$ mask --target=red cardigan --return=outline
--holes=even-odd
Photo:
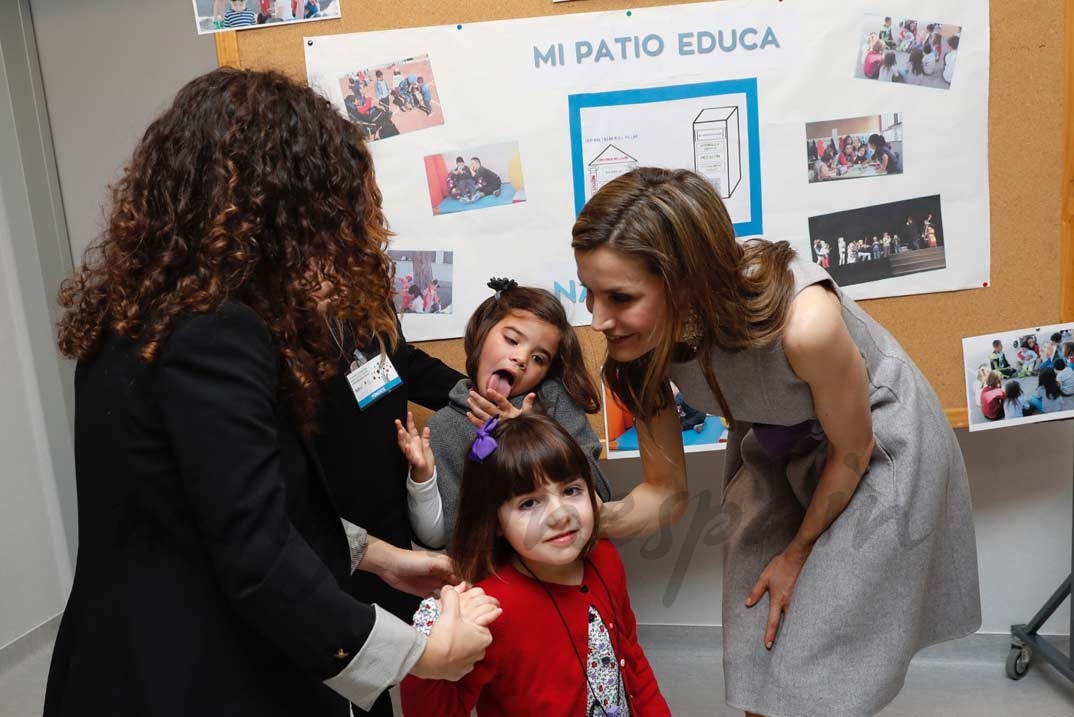
[[[547,593],[533,579],[507,564],[495,574],[477,584],[500,601],[503,613],[490,628],[494,638],[483,661],[459,683],[408,677],[401,684],[402,707],[405,717],[469,717],[475,705],[479,717],[585,717],[587,688],[580,663],[568,640],[567,632]],[[624,664],[621,669],[633,717],[667,717],[671,714],[637,638],[635,617],[630,605],[624,570],[616,548],[608,540],[600,540],[588,559],[581,586],[547,584],[571,630],[570,638],[583,658],[588,654],[588,609],[591,604],[606,622],[616,654]],[[594,566],[607,585],[607,592],[594,571]]]

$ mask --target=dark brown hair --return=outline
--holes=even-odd
[[[788,266],[795,253],[787,242],[737,241],[728,211],[709,181],[690,171],[640,167],[609,182],[585,205],[573,228],[572,248],[583,253],[604,246],[641,261],[647,271],[663,280],[669,320],[661,327],[656,348],[639,359],[623,363],[607,358],[604,364],[605,380],[627,409],[642,419],[669,405],[670,393],[665,387],[670,362],[696,356],[705,376],[729,423],[734,420],[711,367],[712,350],[736,351],[768,345],[780,335],[795,286]],[[695,319],[701,334],[696,349],[688,349],[680,340],[690,318]]]
[[[497,568],[510,560],[513,550],[501,534],[498,511],[503,504],[516,496],[532,492],[544,482],[565,483],[581,477],[585,482],[594,517],[593,534],[581,552],[582,557],[589,553],[599,537],[599,513],[590,464],[585,454],[568,432],[555,420],[542,414],[532,412],[499,423],[491,432],[498,446],[482,463],[467,459],[460,491],[458,513],[450,552],[460,577],[473,583],[495,573]]]
[[[559,347],[550,365],[546,378],[558,379],[572,400],[588,413],[596,413],[600,407],[597,388],[586,367],[580,344],[574,329],[570,324],[562,304],[552,293],[544,289],[519,286],[504,289],[481,303],[469,319],[464,336],[464,348],[466,356],[466,371],[471,381],[476,382],[477,367],[486,338],[493,327],[512,312],[526,312],[556,328],[560,334]]]
[[[327,318],[345,323],[359,342],[375,337],[394,345],[398,334],[392,302],[393,265],[384,250],[389,235],[370,155],[359,131],[318,94],[278,73],[222,68],[196,78],[179,91],[172,105],[149,126],[112,193],[112,208],[102,235],[87,252],[79,269],[63,283],[58,300],[65,311],[58,325],[58,347],[69,357],[85,360],[94,354],[106,332],[139,339],[141,359],[154,362],[180,314],[213,312],[226,298],[246,303],[265,321],[278,350],[280,394],[306,429],[311,425],[323,381],[334,373],[336,351],[312,293],[330,281]]]

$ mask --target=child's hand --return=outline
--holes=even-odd
[[[407,459],[411,467],[411,479],[416,483],[424,483],[431,479],[435,467],[435,463],[430,443],[430,429],[426,426],[420,435],[416,428],[412,412],[407,412],[407,428],[403,427],[402,423],[397,418],[395,421],[398,443],[401,451]]]
[[[530,393],[524,398],[521,408],[517,408],[510,402],[509,398],[493,390],[488,390],[489,398],[485,398],[476,391],[471,390],[469,394],[468,403],[470,410],[467,415],[470,420],[475,426],[480,427],[491,417],[498,416],[503,420],[517,417],[531,410],[536,399],[536,393]]]

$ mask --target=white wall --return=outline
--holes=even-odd
[[[957,433],[968,467],[974,507],[983,611],[982,632],[1007,633],[1013,623],[1027,623],[1071,571],[1071,531],[1074,494],[1074,422],[1062,421],[1016,427],[972,434],[962,430]],[[641,623],[721,625],[722,544],[706,545],[705,539],[722,525],[711,512],[708,520],[696,517],[707,494],[710,506],[718,503],[723,465],[723,452],[688,455],[688,472],[694,503],[689,514],[673,530],[674,544],[664,557],[656,560],[642,552],[658,548],[657,540],[636,540],[621,547],[629,578],[633,606]],[[605,462],[605,471],[616,492],[640,481],[640,464],[635,459]],[[1065,602],[1043,631],[1054,634],[1069,634],[1069,601]],[[680,589],[675,593],[676,575],[682,576]]]
[[[190,0],[109,0],[100,3],[81,0],[29,0],[35,29],[73,251],[76,261],[102,228],[102,205],[107,199],[107,185],[119,178],[119,172],[151,120],[164,109],[184,83],[217,66],[213,36],[197,36]]]
[[[0,567],[3,587],[0,591],[0,648],[8,644],[53,617],[62,610],[71,581],[71,565],[64,535],[38,383],[15,260],[14,237],[4,195],[0,190],[0,376],[0,457],[3,467],[0,473]]]
[[[53,335],[52,297],[61,277],[71,269],[49,132],[27,3],[21,0],[5,8],[4,22],[0,24],[0,178],[0,376],[0,496],[0,649],[53,617],[62,609],[71,581],[71,545],[61,517],[65,499],[73,516],[75,508],[72,444],[65,385],[69,384],[70,367],[59,358]]]

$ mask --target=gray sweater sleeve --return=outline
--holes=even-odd
[[[477,431],[465,416],[449,406],[442,409],[432,416],[427,423],[430,430],[430,442],[436,464],[437,484],[441,499],[443,515],[443,524],[447,546],[451,545],[458,510],[459,496],[466,455]]]
[[[591,466],[595,487],[599,496],[606,501],[611,499],[611,490],[598,462],[602,449],[602,444],[590,425],[587,414],[568,394],[559,381],[549,380],[541,384],[540,393],[547,414],[567,430],[575,439],[586,454]]]

